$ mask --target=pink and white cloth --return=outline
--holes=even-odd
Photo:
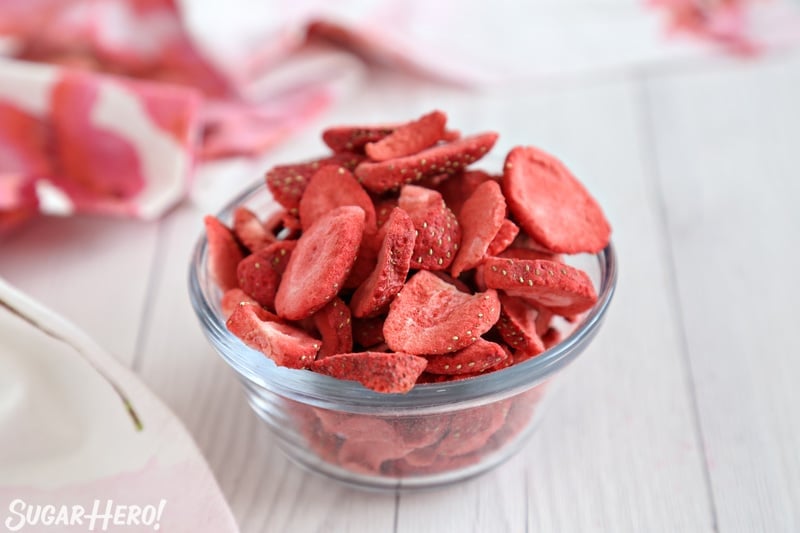
[[[606,10],[590,9],[576,0],[557,2],[457,2],[352,0],[295,2],[276,0],[5,0],[0,3],[0,235],[38,213],[63,214],[82,212],[156,218],[187,194],[194,167],[202,160],[261,153],[329,107],[347,87],[353,72],[367,63],[378,63],[466,86],[532,82],[553,76],[624,67],[694,55],[718,44],[737,52],[752,52],[760,46],[785,46],[800,39],[797,15],[788,3],[750,0],[648,0],[662,10],[648,9],[638,0],[623,0]],[[662,13],[666,13],[672,26],[705,38],[704,45],[664,37]]]

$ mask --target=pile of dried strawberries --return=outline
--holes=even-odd
[[[551,320],[556,314],[572,321],[595,304],[598,297],[588,274],[565,263],[561,254],[596,253],[607,247],[611,229],[598,203],[560,161],[535,147],[516,147],[508,153],[501,176],[466,168],[487,154],[498,137],[492,132],[463,137],[446,128],[446,114],[436,111],[404,124],[335,127],[323,131],[323,140],[334,153],[314,161],[274,167],[266,175],[266,185],[284,209],[266,220],[244,207],[237,208],[230,228],[211,215],[206,217],[210,275],[224,292],[222,303],[230,332],[280,365],[361,382],[367,388],[386,393],[405,393],[416,384],[468,378],[499,370],[536,356],[561,339]]]

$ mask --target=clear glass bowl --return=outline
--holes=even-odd
[[[203,235],[196,246],[190,265],[190,298],[208,340],[242,380],[252,409],[265,421],[288,457],[310,470],[360,488],[399,490],[431,488],[467,479],[487,471],[511,457],[527,439],[541,417],[553,377],[588,347],[602,322],[615,288],[617,267],[614,250],[610,244],[601,254],[571,257],[569,262],[586,270],[595,283],[600,300],[575,324],[560,322],[564,335],[562,342],[538,356],[517,365],[475,378],[452,382],[417,385],[407,394],[381,394],[364,388],[357,382],[340,380],[307,371],[279,367],[261,353],[246,346],[227,330],[220,306],[221,293],[207,273],[207,242]],[[230,223],[235,206],[244,205],[264,217],[280,209],[262,182],[245,191],[217,215],[225,223]]]

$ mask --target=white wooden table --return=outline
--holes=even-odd
[[[204,451],[244,532],[287,532],[598,531],[621,532],[795,532],[800,530],[800,346],[796,303],[800,302],[800,54],[793,53],[750,63],[711,61],[656,70],[637,70],[592,80],[554,82],[537,87],[476,94],[379,73],[367,79],[360,91],[263,161],[205,168],[196,195],[161,221],[150,223],[89,218],[39,220],[0,246],[0,274],[80,326],[137,373],[179,415]],[[417,495],[364,494],[308,474],[289,463],[248,406],[233,374],[206,343],[189,304],[186,283],[189,253],[201,229],[201,215],[214,210],[245,183],[254,182],[271,163],[307,157],[323,150],[317,133],[324,124],[409,118],[436,107],[448,111],[452,124],[466,133],[491,128],[503,133],[496,152],[521,143],[538,144],[563,158],[598,197],[613,224],[621,268],[618,292],[607,320],[594,345],[566,373],[561,391],[539,431],[517,457],[484,477],[445,490]]]

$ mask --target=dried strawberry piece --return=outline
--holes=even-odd
[[[458,250],[461,237],[461,228],[454,214],[447,207],[438,192],[414,185],[407,185],[402,188],[398,203],[399,207],[408,213],[412,220],[417,233],[411,265],[413,269],[444,270],[450,266]]]
[[[301,226],[298,218],[290,214],[287,210],[282,209],[273,214],[263,223],[265,230],[277,240],[294,240],[298,238],[301,233]]]
[[[538,309],[519,299],[500,293],[501,313],[497,325],[497,329],[503,339],[515,352],[525,354],[528,358],[544,352],[545,348],[542,340],[537,332],[537,321],[540,313]]]
[[[442,195],[446,203],[457,216],[458,216],[464,203],[473,193],[476,188],[486,181],[495,181],[500,182],[500,180],[484,171],[480,170],[470,170],[450,176],[446,174],[450,178],[435,187]]]
[[[481,262],[485,256],[489,246],[501,227],[506,215],[506,203],[501,192],[500,185],[490,180],[479,185],[463,205],[458,219],[462,229],[461,247],[453,262],[451,270],[453,276],[457,277],[463,272],[473,268]]]
[[[365,145],[365,151],[369,158],[375,161],[384,161],[414,154],[432,146],[444,137],[447,116],[439,111],[433,111],[417,120],[404,124],[395,129],[391,134],[378,141],[370,142]]]
[[[244,255],[232,231],[214,216],[208,215],[204,219],[208,245],[208,269],[212,280],[224,291],[238,287],[237,272],[237,267]]]
[[[364,210],[356,206],[343,206],[330,211],[309,228],[300,238],[295,249],[292,253],[275,297],[275,306],[279,315],[290,320],[298,320],[312,315],[338,294],[353,265],[361,242],[364,229]]]
[[[350,170],[354,169],[364,157],[355,154],[343,153],[302,163],[276,166],[267,172],[265,178],[267,186],[277,201],[286,208],[290,210],[296,210],[309,181],[315,172],[325,165],[335,165],[342,166]]]
[[[380,193],[397,188],[404,184],[420,180],[426,177],[444,173],[454,174],[484,156],[493,146],[497,138],[497,133],[485,133],[468,137],[453,142],[437,145],[413,155],[377,163],[363,162],[355,169],[355,175],[369,191]]]
[[[427,363],[426,359],[418,356],[406,353],[362,352],[358,353],[338,354],[316,361],[310,369],[320,373],[341,379],[358,381],[367,388],[384,393],[404,393],[409,391],[414,385],[418,376],[424,369]]]
[[[511,245],[519,233],[520,228],[509,219],[504,219],[501,224],[500,228],[488,248],[486,254],[492,256],[499,255]]]
[[[350,304],[354,316],[361,318],[383,314],[391,301],[402,288],[408,274],[415,242],[414,225],[408,214],[400,208],[395,208],[389,220],[382,228],[383,242],[378,254],[376,267],[370,275],[353,295]]]
[[[476,342],[456,352],[445,354],[432,355],[427,357],[428,361],[426,372],[434,374],[445,374],[452,375],[482,372],[497,365],[508,358],[508,353],[498,344],[479,338]]]
[[[558,159],[534,147],[515,147],[507,156],[504,168],[503,189],[511,211],[519,224],[526,232],[547,249],[555,252],[572,254],[584,252],[589,253],[598,253],[608,245],[611,228],[597,202],[584,187]]]
[[[391,441],[373,440],[363,441],[345,440],[342,444],[337,457],[338,463],[347,469],[367,474],[380,474],[382,465],[385,461],[404,457],[411,450]]]
[[[532,300],[558,314],[571,315],[583,312],[591,308],[598,299],[591,280],[587,274],[581,270],[564,264],[543,260],[528,260],[491,257],[484,262],[484,276],[487,287],[501,289],[509,295]]]
[[[221,298],[220,305],[223,315],[227,319],[237,307],[243,305],[260,305],[254,299],[249,296],[240,288],[233,288],[225,292]]]
[[[363,154],[365,144],[373,142],[377,142],[391,134],[400,124],[387,124],[385,125],[357,126],[340,126],[329,128],[323,131],[322,136],[323,142],[335,152],[352,152]]]
[[[314,324],[322,339],[322,344],[317,356],[318,359],[341,353],[348,353],[353,351],[353,339],[350,308],[339,298],[334,299],[313,315]]]
[[[259,220],[258,216],[249,209],[243,206],[238,206],[234,212],[233,221],[233,232],[240,242],[251,252],[256,252],[264,248],[276,240],[274,235],[266,229],[263,223]]]
[[[459,279],[458,278],[454,278],[450,275],[444,272],[440,271],[431,271],[431,273],[435,275],[439,278],[447,283],[453,285],[461,292],[469,294],[473,294],[473,292],[468,285]]]
[[[245,293],[261,305],[270,309],[274,309],[276,293],[282,276],[297,241],[281,241],[270,244],[265,248],[248,256],[241,261],[237,267],[237,278],[239,286]]]
[[[376,220],[376,224],[378,228],[382,227],[384,223],[388,220],[394,208],[398,206],[398,202],[397,198],[386,198],[375,203]]]
[[[327,213],[337,207],[349,205],[361,206],[365,213],[365,227],[367,231],[372,232],[376,231],[376,220],[375,209],[370,197],[349,171],[341,166],[325,165],[312,175],[299,203],[299,217],[302,229],[307,230],[314,222]]]
[[[387,343],[393,350],[426,355],[454,352],[475,342],[495,324],[499,316],[500,306],[496,291],[491,290],[473,295],[464,293],[424,269],[411,277],[392,303],[383,328],[384,336]]]
[[[279,365],[291,368],[307,368],[313,362],[320,347],[320,342],[303,331],[297,328],[277,321],[277,317],[271,313],[255,305],[244,305],[236,308],[226,323],[228,329],[247,345],[261,352]]]
[[[411,448],[420,448],[427,447],[439,441],[448,431],[451,417],[449,414],[444,414],[439,413],[429,415],[402,417],[397,419],[392,422],[395,432],[395,439],[399,440],[405,445]]]
[[[468,409],[454,413],[449,433],[442,439],[437,448],[439,455],[452,457],[466,454],[481,448],[495,432],[502,427],[510,407],[510,401],[501,401],[492,404]]]
[[[386,318],[382,316],[367,318],[353,318],[352,322],[353,326],[353,334],[354,340],[360,347],[374,351],[383,351],[381,350],[372,348],[385,342],[383,334],[383,325]]]
[[[316,414],[325,430],[347,440],[356,441],[381,441],[390,442],[394,440],[396,436],[393,424],[376,416],[345,413],[318,408],[314,408]]]
[[[526,248],[516,248],[516,240],[513,248],[511,247],[498,254],[499,257],[516,259],[533,260],[546,260],[560,263],[564,263],[564,259],[562,255],[549,252]]]
[[[550,349],[553,346],[557,344],[562,340],[563,336],[561,332],[557,329],[551,326],[542,336],[542,340],[546,349]]]

